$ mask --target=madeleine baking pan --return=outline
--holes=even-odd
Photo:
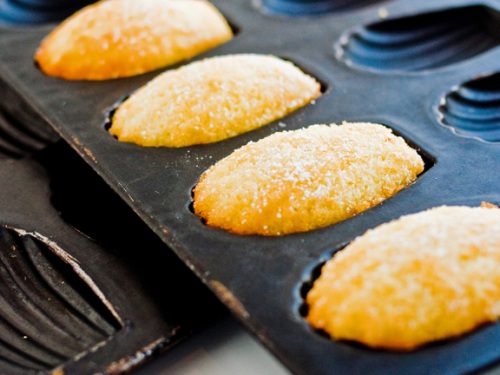
[[[165,251],[165,246],[92,171],[66,144],[59,142],[30,157],[20,160],[4,157],[0,163],[0,287],[1,291],[0,316],[1,337],[0,344],[0,374],[69,373],[76,374],[103,373],[116,374],[125,373],[153,358],[157,354],[170,348],[222,314],[221,304],[172,252]],[[200,309],[206,313],[202,316],[197,316]]]
[[[487,325],[459,338],[435,343],[411,352],[374,350],[347,342],[335,342],[314,331],[304,320],[303,296],[322,262],[366,230],[401,216],[444,204],[478,206],[483,200],[500,205],[500,107],[499,103],[500,35],[500,2],[492,0],[479,2],[465,1],[323,1],[282,1],[213,0],[214,5],[226,16],[236,33],[233,40],[194,59],[236,53],[259,53],[276,55],[292,62],[322,82],[323,95],[314,103],[262,128],[215,144],[175,149],[142,147],[117,141],[106,130],[112,110],[125,97],[161,72],[157,71],[136,77],[104,82],[70,82],[44,76],[33,63],[33,53],[51,27],[0,30],[0,75],[23,99],[25,103],[48,122],[216,294],[260,341],[293,372],[299,374],[448,374],[481,372],[500,361],[500,324]],[[280,237],[241,236],[205,226],[191,211],[191,192],[204,170],[242,145],[279,131],[296,129],[319,123],[339,123],[345,120],[382,123],[391,128],[419,152],[426,162],[426,170],[415,183],[381,204],[348,220],[319,230]]]

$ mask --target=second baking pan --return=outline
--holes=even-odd
[[[213,296],[160,240],[117,197],[66,144],[60,142],[47,147],[33,156],[18,160],[4,158],[0,163],[0,269],[1,306],[0,311],[0,374],[61,373],[83,374],[94,373],[122,374],[126,373],[152,359],[218,318],[224,311]],[[204,312],[203,317],[196,314],[201,308]]]

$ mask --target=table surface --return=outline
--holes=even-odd
[[[201,332],[161,355],[153,361],[143,366],[133,373],[137,375],[193,375],[197,374],[210,375],[232,374],[245,375],[290,375],[289,371],[279,362],[258,342],[252,336],[246,332],[234,318],[227,316],[212,326]]]

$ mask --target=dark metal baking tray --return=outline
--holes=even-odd
[[[474,87],[477,79],[499,72],[499,1],[390,1],[347,11],[292,18],[265,10],[265,5],[243,0],[213,0],[238,33],[233,40],[196,58],[242,52],[269,53],[290,60],[323,83],[325,93],[315,103],[258,130],[215,144],[178,149],[146,148],[118,142],[104,130],[106,112],[122,97],[129,94],[162,71],[158,71],[136,77],[105,82],[69,82],[44,76],[33,64],[32,54],[50,27],[0,31],[0,75],[34,109],[49,123],[222,300],[246,326],[292,371],[299,374],[351,374],[355,373],[390,374],[450,374],[482,371],[500,360],[500,324],[488,325],[458,339],[439,342],[408,353],[372,350],[351,343],[331,341],[311,329],[302,317],[302,295],[310,281],[313,270],[334,252],[368,229],[406,214],[445,204],[479,205],[482,200],[500,204],[500,143],[479,139],[488,132],[481,127],[471,133],[459,124],[455,131],[443,123],[456,109],[451,98]],[[239,236],[205,226],[190,210],[191,191],[203,171],[238,147],[284,129],[291,130],[317,123],[339,123],[345,120],[378,122],[390,127],[420,151],[426,162],[426,171],[415,183],[381,204],[353,218],[320,230],[274,238],[255,236]],[[431,39],[435,48],[425,49],[418,34],[443,23]],[[372,42],[381,35],[390,37],[372,49]],[[498,101],[489,104],[498,114]],[[402,36],[411,37],[404,43],[398,43]]]
[[[5,158],[0,163],[0,291],[0,325],[2,330],[0,344],[0,374],[57,373],[83,374],[96,373],[118,374],[128,372],[150,360],[213,321],[223,313],[220,303],[192,273],[131,211],[101,179],[62,141],[19,161]]]

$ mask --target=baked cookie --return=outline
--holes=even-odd
[[[414,181],[424,168],[424,163],[416,151],[408,146],[403,139],[392,134],[391,130],[381,125],[365,123],[347,123],[342,125],[316,125],[300,130],[276,133],[257,142],[247,144],[216,164],[203,174],[194,190],[194,209],[196,214],[205,219],[208,225],[221,228],[239,234],[281,235],[312,230],[330,225],[355,215],[377,204],[396,193]]]
[[[178,69],[165,72],[140,89],[121,105],[113,116],[110,132],[121,141],[134,143],[144,146],[156,146],[179,147],[216,142],[255,129],[284,116],[320,96],[320,84],[292,64],[273,56],[250,54],[240,54],[210,58],[189,64]]]
[[[323,267],[321,276],[317,279],[307,296],[309,311],[307,319],[313,326],[326,332],[336,339],[354,340],[372,347],[399,350],[410,350],[429,342],[454,337],[467,332],[485,323],[497,320],[500,314],[500,209],[444,206],[416,214],[406,216],[368,231],[338,253]]]
[[[71,80],[103,80],[136,75],[160,68],[194,56],[227,41],[232,38],[232,31],[224,18],[209,2],[202,0],[108,0],[98,2],[77,12],[62,23],[45,38],[35,55],[35,59],[42,71],[48,75]]]

